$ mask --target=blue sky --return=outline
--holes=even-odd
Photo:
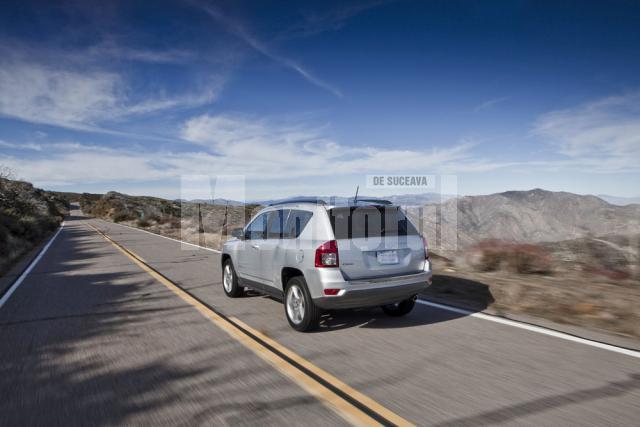
[[[640,196],[640,3],[629,1],[598,3],[579,2],[379,1],[329,2],[160,1],[94,2],[77,0],[62,2],[11,2],[0,11],[0,163],[43,188],[67,191],[104,192],[110,190],[174,198],[180,196],[180,175],[244,175],[248,199],[304,194],[350,195],[373,174],[456,174],[459,194],[481,194],[538,187],[587,194]],[[368,189],[360,191],[384,196],[385,191]],[[234,197],[230,188],[216,195]],[[402,189],[389,189],[386,193],[407,193]]]

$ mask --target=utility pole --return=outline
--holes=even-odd
[[[198,203],[198,227],[199,241],[199,245],[203,247],[205,246],[205,240],[203,223],[202,219],[201,208],[200,203]]]
[[[227,201],[225,206],[225,210],[223,220],[222,226],[220,234],[220,249],[222,249],[222,245],[223,245],[227,235],[228,209],[229,202]]]

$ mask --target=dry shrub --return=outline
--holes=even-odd
[[[616,281],[629,279],[632,275],[628,272],[617,269],[602,267],[584,266],[584,271],[592,275],[596,275],[604,277],[610,280]]]
[[[593,315],[599,311],[599,307],[592,303],[582,302],[574,304],[571,308],[572,312],[579,315]]]
[[[146,228],[150,226],[152,224],[146,219],[138,219],[137,222],[136,221],[138,227]]]
[[[161,217],[159,214],[155,213],[147,213],[145,210],[144,217],[148,222],[154,222],[159,223],[160,219],[161,221]]]
[[[617,270],[622,271],[626,270],[629,264],[629,261],[625,255],[624,251],[608,244],[598,239],[587,239],[585,242],[585,250],[591,261],[604,270]]]
[[[161,225],[168,225],[169,228],[175,229],[179,229],[181,224],[180,219],[172,216],[165,215],[165,216],[160,217],[157,222]]]
[[[550,256],[546,253],[544,249],[539,246],[528,244],[514,244],[508,254],[508,265],[510,270],[522,274],[546,274],[551,272],[552,264]]]
[[[121,222],[130,220],[132,219],[130,215],[126,212],[122,211],[115,211],[113,214],[113,221],[117,223],[117,222]]]
[[[501,241],[497,240],[486,240],[470,248],[467,255],[467,261],[471,266],[480,271],[496,271],[505,267],[510,271],[521,274],[546,274],[551,272],[552,268],[552,262],[551,258],[542,247],[530,244],[525,244]]]

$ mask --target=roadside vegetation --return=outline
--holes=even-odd
[[[230,206],[167,200],[159,198],[142,196],[131,196],[115,192],[109,192],[104,195],[84,194],[80,197],[80,206],[84,214],[143,229],[148,231],[218,250],[232,228],[244,226],[255,210],[260,209],[258,205]]]
[[[454,253],[449,253],[445,256],[434,254],[435,271],[437,275],[426,295],[430,299],[460,306],[474,310],[487,308],[489,312],[502,315],[521,315],[542,318],[561,323],[616,333],[629,337],[640,338],[640,248],[640,234],[629,236],[616,235],[597,237],[587,237],[556,242],[545,242],[537,244],[526,244],[496,240],[487,240]]]
[[[35,188],[31,183],[9,179],[11,175],[5,170],[0,177],[0,276],[6,273],[17,260],[35,247],[55,230],[68,212],[69,206],[68,202],[54,193]]]

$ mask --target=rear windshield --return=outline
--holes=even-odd
[[[329,211],[330,220],[334,233],[336,239],[371,238],[393,236],[419,235],[419,233],[398,207],[369,206],[365,207],[348,207],[334,208]]]

